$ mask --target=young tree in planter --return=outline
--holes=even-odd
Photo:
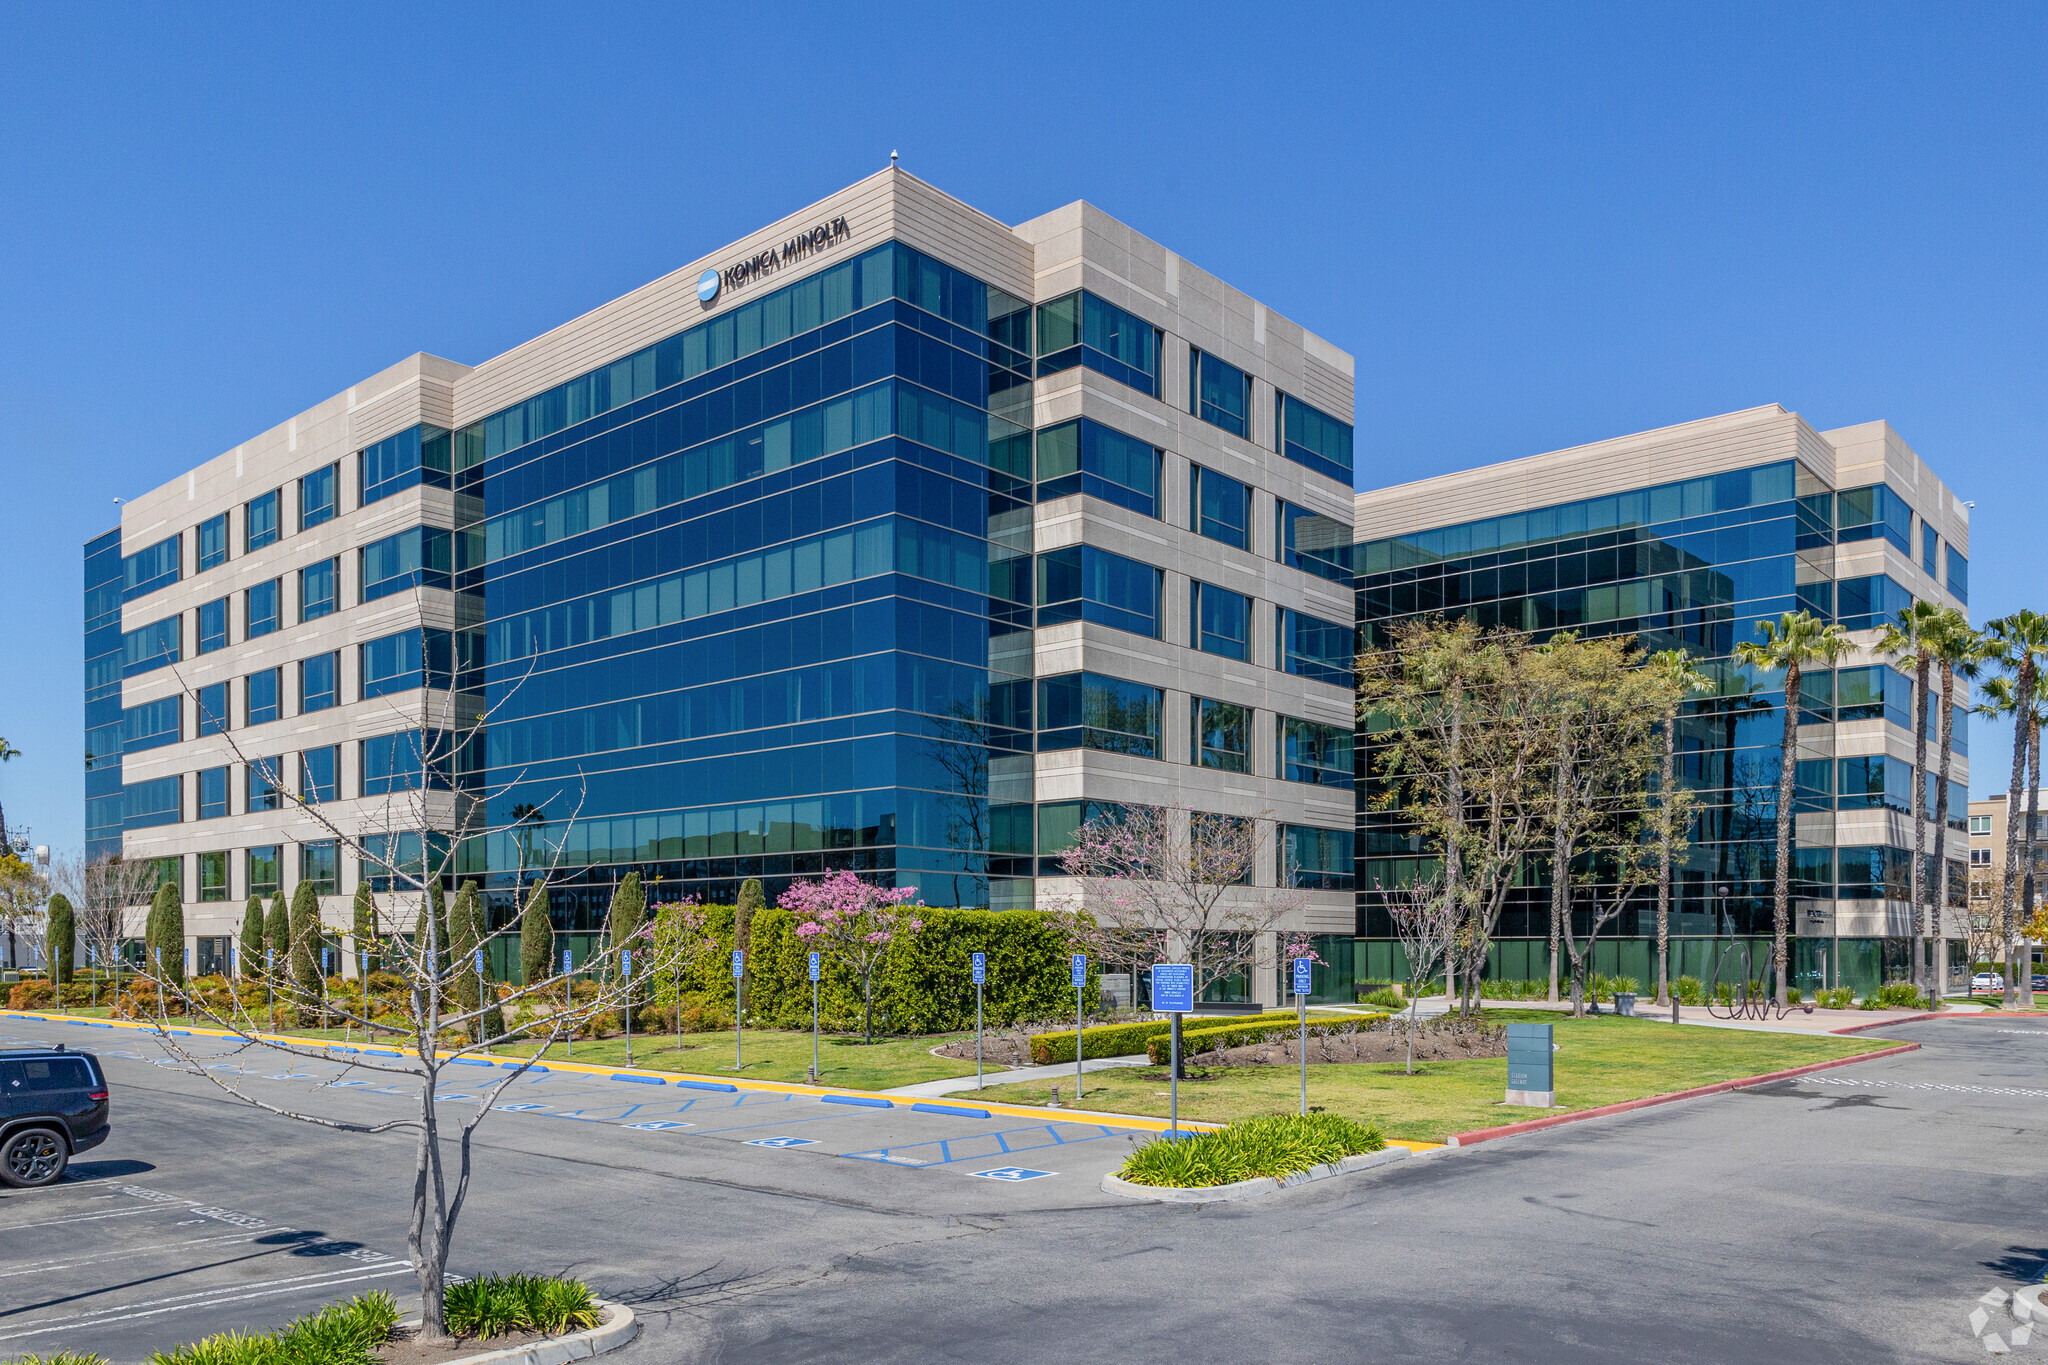
[[[793,913],[797,938],[852,970],[860,978],[865,1006],[865,1034],[867,1043],[873,1042],[873,975],[900,936],[915,935],[923,925],[911,912],[922,904],[912,898],[915,887],[882,887],[863,881],[851,871],[842,871],[820,880],[798,880],[778,898],[779,906]]]
[[[1406,1071],[1413,1075],[1413,1050],[1417,1001],[1421,988],[1444,963],[1465,919],[1465,910],[1439,880],[1431,877],[1391,891],[1379,891],[1407,960],[1409,1012]]]
[[[1133,806],[1097,814],[1079,827],[1061,865],[1078,884],[1078,894],[1070,897],[1075,939],[1102,962],[1191,964],[1197,1000],[1216,984],[1257,967],[1262,936],[1275,932],[1307,906],[1306,893],[1292,885],[1297,868],[1285,866],[1281,887],[1257,886],[1259,868],[1269,865],[1268,818],[1217,816],[1180,807]]]
[[[1779,621],[1760,620],[1755,624],[1761,639],[1738,641],[1733,654],[1738,663],[1760,670],[1782,671],[1784,679],[1784,721],[1777,795],[1773,906],[1773,962],[1776,979],[1775,1000],[1781,1008],[1788,1004],[1788,937],[1791,919],[1790,892],[1802,678],[1806,666],[1817,664],[1832,668],[1855,644],[1840,625],[1822,622],[1804,610],[1784,613]]]
[[[54,978],[61,985],[70,984],[74,977],[77,930],[76,920],[70,901],[59,892],[50,897],[47,909],[46,955],[51,965]]]
[[[241,970],[244,977],[254,979],[263,973],[266,939],[263,902],[259,896],[251,895],[247,901],[239,936],[239,954]]]
[[[1658,791],[1660,803],[1667,805],[1678,788],[1676,769],[1679,707],[1694,694],[1712,689],[1712,680],[1693,666],[1691,658],[1684,650],[1663,650],[1649,657],[1648,666],[1663,673],[1671,688],[1671,698],[1660,721],[1663,752]],[[1660,1007],[1669,1005],[1669,923],[1675,850],[1671,835],[1678,833],[1669,814],[1660,820],[1657,907],[1658,976],[1656,1001]]]

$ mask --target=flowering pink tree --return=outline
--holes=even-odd
[[[797,918],[796,935],[808,945],[852,968],[861,979],[864,997],[866,1041],[872,1042],[873,976],[899,935],[915,935],[923,925],[911,912],[922,903],[911,898],[916,887],[883,887],[864,881],[848,870],[820,880],[796,882],[778,898],[778,904]]]

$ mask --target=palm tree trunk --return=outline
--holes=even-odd
[[[1940,665],[1942,708],[1940,717],[1937,788],[1936,793],[1932,865],[1936,886],[1929,898],[1928,936],[1938,942],[1946,938],[1944,924],[1947,912],[1948,879],[1946,873],[1945,848],[1949,807],[1949,780],[1952,762],[1954,667],[1946,660]],[[1932,998],[1938,1003],[1946,989],[1946,981],[1937,973]],[[1943,955],[1937,950],[1938,962]]]
[[[1569,786],[1568,769],[1561,759],[1554,782],[1557,810],[1553,818],[1553,845],[1549,935],[1548,1003],[1557,1003],[1559,998],[1560,933],[1569,931],[1564,917],[1569,915],[1569,837],[1564,819],[1564,799]]]
[[[2040,724],[2029,707],[2029,774],[2026,828],[2023,837],[2023,891],[2022,912],[2019,923],[2022,930],[2031,920],[2035,898],[2035,862],[2040,772]],[[2023,957],[2018,984],[2019,999],[2023,1008],[2031,1009],[2033,1005],[2031,940],[2019,935]]]
[[[1912,958],[1910,978],[1917,990],[1922,987],[1925,940],[1923,929],[1922,909],[1929,879],[1925,867],[1926,820],[1925,778],[1926,772],[1929,661],[1923,643],[1918,650],[1915,680],[1915,744],[1911,794],[1914,828],[1914,852],[1912,866]]]
[[[2031,710],[2034,678],[2031,657],[2025,657],[2017,672],[2014,709],[2015,729],[2011,773],[2007,796],[2004,869],[2001,881],[2000,920],[2003,930],[2007,977],[2003,1001],[2008,1006],[2013,1003],[2016,939],[2015,908],[2020,845],[2021,787],[2025,778],[2030,745],[2024,718]]]
[[[1675,774],[1675,729],[1676,709],[1667,708],[1664,718],[1664,747],[1659,796],[1667,814],[1660,835],[1660,856],[1657,915],[1658,971],[1657,1004],[1660,1008],[1669,1005],[1669,916],[1671,899],[1672,865],[1671,853],[1673,833],[1670,828],[1668,814]]]
[[[1797,740],[1800,721],[1802,670],[1797,661],[1788,665],[1785,682],[1785,713],[1776,828],[1776,855],[1774,873],[1773,961],[1777,1004],[1787,1005],[1787,939],[1790,917],[1790,869],[1793,841]]]

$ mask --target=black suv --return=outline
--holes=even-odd
[[[0,1050],[0,1183],[20,1188],[52,1184],[62,1176],[72,1155],[101,1144],[110,1133],[109,1092],[103,1069],[92,1054],[70,1052],[61,1045],[47,1049]]]

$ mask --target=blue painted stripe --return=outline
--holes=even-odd
[[[985,1119],[992,1117],[991,1112],[983,1109],[940,1105],[919,1102],[911,1105],[912,1111],[919,1112]]]
[[[893,1108],[892,1102],[884,1098],[846,1095],[825,1095],[820,1097],[822,1102],[877,1108]]]
[[[471,1058],[458,1058],[450,1060],[450,1064],[494,1068],[498,1063],[486,1060]]]
[[[732,1093],[737,1093],[738,1087],[728,1083],[679,1079],[673,1083],[681,1088]]]
[[[379,1049],[364,1049],[364,1055],[385,1056],[390,1056],[395,1057],[401,1054],[395,1050]]]
[[[662,1085],[666,1083],[659,1077],[647,1076],[625,1073],[615,1073],[611,1075],[612,1080],[654,1085]]]

